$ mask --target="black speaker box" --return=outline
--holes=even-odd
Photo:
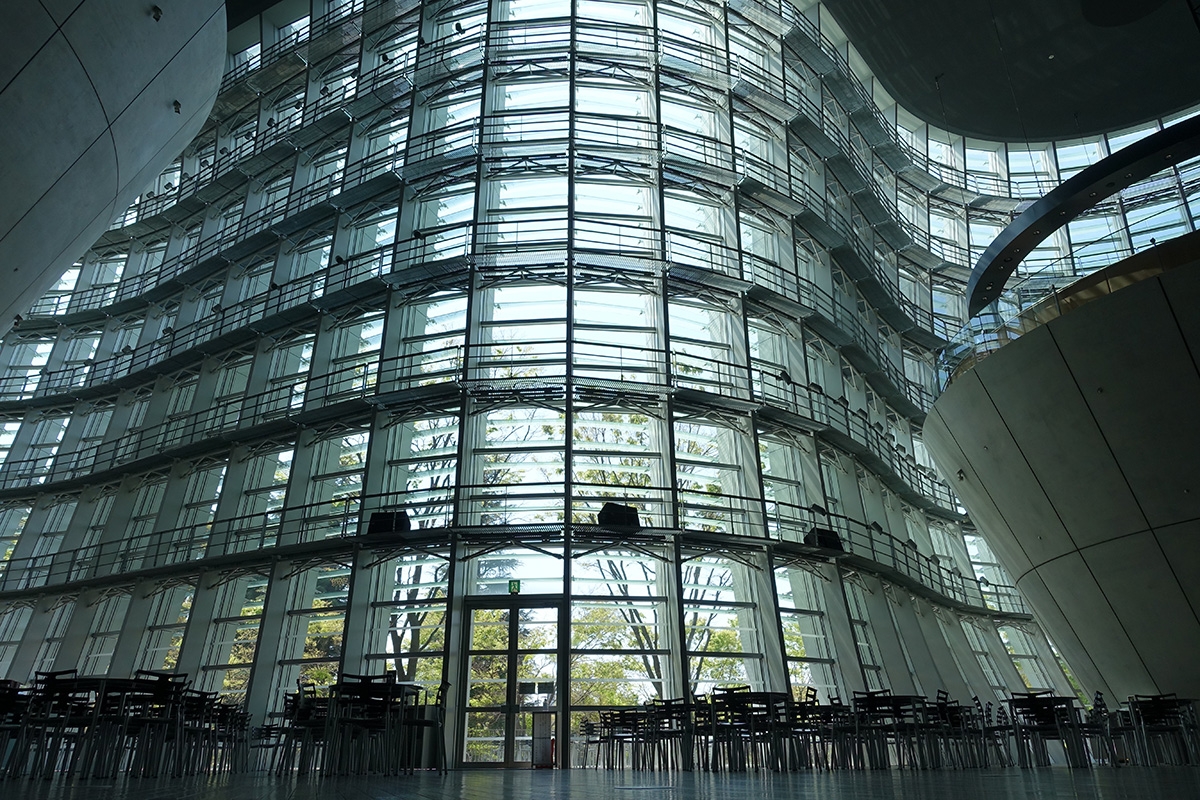
[[[411,528],[411,523],[405,510],[385,511],[373,512],[369,518],[367,535],[383,535],[409,532]]]
[[[814,527],[810,531],[806,533],[803,540],[804,544],[817,547],[844,552],[843,546],[837,533],[831,529],[818,527]]]
[[[603,505],[597,516],[599,525],[607,527],[632,529],[637,530],[641,529],[638,513],[635,507],[608,502]]]

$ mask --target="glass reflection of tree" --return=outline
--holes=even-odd
[[[742,680],[741,660],[727,657],[708,658],[707,654],[732,654],[742,652],[743,647],[739,637],[737,615],[715,605],[734,585],[732,570],[724,565],[699,561],[683,565],[685,651],[689,654],[689,683],[694,686],[699,682],[725,683]]]
[[[446,524],[450,517],[450,500],[454,482],[458,440],[458,418],[453,416],[414,420],[412,424],[412,434],[409,455],[410,459],[404,489],[410,515],[419,530]],[[427,502],[416,502],[416,498],[425,498]]]
[[[605,650],[625,653],[616,658],[597,660],[572,652],[571,677],[585,679],[572,683],[572,701],[573,705],[619,706],[634,705],[645,699],[636,689],[648,677],[654,696],[663,697],[664,666],[662,657],[653,651],[660,650],[659,622],[656,603],[648,608],[631,594],[630,585],[654,582],[656,569],[650,563],[613,558],[600,558],[593,562],[585,562],[585,567],[597,570],[605,582],[609,596],[616,599],[614,605],[593,607],[576,616],[571,650]]]
[[[488,449],[483,455],[483,484],[487,487],[534,485],[535,491],[550,494],[554,487],[561,491],[564,470],[563,463],[565,412],[559,408],[536,407],[515,407],[488,415],[486,438]],[[503,525],[523,522],[542,523],[563,521],[562,504],[549,497],[537,499],[522,500],[518,493],[487,491],[487,498],[480,503],[482,525]]]
[[[602,487],[636,488],[643,489],[652,487],[655,459],[647,455],[651,450],[651,418],[644,414],[607,411],[578,413],[572,432],[574,447],[573,479],[589,496],[587,500],[579,499],[572,502],[573,510],[577,513],[595,505],[594,498],[610,498],[630,502],[643,493],[618,491]]]
[[[393,654],[392,664],[398,681],[429,684],[441,682],[441,658],[431,658],[426,656],[445,651],[445,617],[446,583],[449,565],[447,561],[422,560],[411,564],[402,563],[398,566],[393,600],[404,606],[406,610],[393,610],[389,622],[390,650]]]
[[[303,659],[315,661],[302,666],[299,677],[300,683],[313,683],[320,687],[328,686],[337,680],[338,666],[343,650],[345,618],[349,580],[349,574],[336,569],[324,570],[317,576],[312,605],[313,609],[330,609],[324,613],[318,613],[307,618],[304,642]]]

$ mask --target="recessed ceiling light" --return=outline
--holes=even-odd
[[[1056,57],[1055,56],[1054,54],[1050,54],[1048,57],[1048,59],[1052,60]]]

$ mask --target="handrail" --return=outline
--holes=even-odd
[[[386,247],[360,253],[340,265],[336,264],[283,285],[266,290],[212,316],[174,330],[171,335],[101,361],[60,370],[0,379],[0,399],[43,398],[91,387],[132,375],[165,359],[187,352],[197,345],[328,294],[371,279],[402,274],[409,265],[468,254],[473,225],[466,223],[442,229],[431,229],[392,248]],[[902,354],[885,349],[878,336],[872,336],[848,301],[840,302],[819,286],[795,273],[788,273],[790,289],[773,284],[767,262],[738,249],[679,231],[667,230],[667,260],[722,271],[739,278],[738,263],[750,267],[747,279],[810,307],[840,329],[881,368],[888,381],[923,410],[929,407],[929,389],[914,385],[904,374]],[[566,247],[566,220],[555,217],[544,221],[545,238],[534,236],[520,242],[527,249],[536,245]],[[604,223],[589,223],[589,230],[576,232],[576,246],[585,250],[594,241],[607,253],[622,242],[606,234]],[[481,247],[487,251],[487,226],[480,226]],[[273,219],[274,206],[262,210],[263,222]],[[248,231],[260,226],[252,217],[245,222]],[[641,246],[633,255],[644,256]]]
[[[1023,306],[1014,301],[1012,314],[982,315],[974,319],[953,338],[950,345],[939,356],[939,372],[943,380],[943,389],[988,356],[1024,335],[1081,306],[1138,282],[1154,277],[1172,269],[1191,265],[1200,259],[1200,232],[1192,232],[1169,240],[1119,261],[1104,269],[1070,281],[1064,288],[1057,288],[1052,284],[1033,303]],[[1021,283],[1005,291],[1005,296],[1019,299]],[[1083,246],[1094,246],[1095,241]]]
[[[79,581],[93,581],[148,569],[187,565],[202,569],[206,563],[231,555],[258,553],[268,559],[273,549],[330,539],[358,539],[366,534],[371,512],[405,509],[417,530],[447,529],[454,525],[514,524],[535,519],[549,511],[561,515],[567,506],[562,483],[543,483],[459,485],[427,490],[381,493],[353,494],[299,506],[283,507],[49,553],[0,561],[0,592],[33,591]],[[803,544],[805,535],[815,527],[829,527],[839,534],[845,554],[869,561],[898,574],[955,603],[978,609],[1024,613],[1023,607],[997,609],[987,604],[980,584],[940,565],[936,559],[921,554],[874,524],[789,503],[767,501],[768,539]],[[619,490],[655,528],[668,521],[665,512],[672,489],[668,486],[618,486],[578,483],[571,504],[583,523]],[[709,529],[720,520],[719,513],[760,514],[761,498],[688,490],[680,493],[695,499],[681,501],[680,516],[695,519],[694,526],[684,525],[680,530]],[[453,510],[456,503],[477,507],[456,524]]]
[[[974,268],[967,285],[968,315],[973,318],[985,307],[999,298],[1007,281],[1024,258],[1050,235],[1105,199],[1166,168],[1171,168],[1200,155],[1200,116],[1193,116],[1137,141],[1077,173],[1035,203],[1010,224],[987,248]]]
[[[939,333],[938,320],[919,304],[902,295],[899,288],[888,275],[876,272],[881,284],[899,308],[925,330]],[[822,120],[822,126],[826,133],[836,137],[875,197],[889,208],[865,165],[836,125],[831,127],[823,114],[814,106],[809,112]],[[483,32],[474,30],[432,43],[423,50],[422,58],[436,60],[442,52],[457,52],[475,49],[470,40]],[[230,165],[252,153],[260,152],[273,141],[279,138],[281,125],[263,132],[268,135],[247,141],[233,153],[229,153],[216,160]],[[145,286],[144,279],[134,284],[124,284],[114,292],[111,287],[93,295],[84,307],[97,307],[136,293]],[[346,99],[344,95],[352,90],[344,85],[325,97],[317,98],[304,109],[305,123],[311,122],[324,108],[337,106]],[[739,74],[744,71],[753,76],[755,82],[769,89],[773,82],[779,84],[777,94],[784,96],[792,94],[781,79],[775,79],[741,59],[736,59],[734,66]],[[332,184],[326,190],[326,197],[320,197],[315,186],[294,190],[287,203],[289,210],[296,205],[309,205],[326,200],[338,191]],[[385,171],[377,169],[380,160],[376,155],[347,166],[345,178],[340,179],[347,188],[358,183],[368,170]],[[864,242],[857,241],[854,248],[864,263],[873,264],[869,246]],[[866,236],[875,237],[871,229],[854,226],[841,226],[854,234],[856,239]],[[385,64],[373,72],[387,73],[387,77],[402,72],[400,64]],[[250,222],[248,218],[240,223],[231,238],[236,241]],[[919,232],[918,239],[932,249],[936,243],[925,232]],[[189,251],[172,260],[179,265],[186,263],[193,254]],[[164,264],[158,275],[174,278],[173,269]],[[57,313],[65,301],[70,308],[71,302],[58,298],[51,309]],[[409,163],[420,154],[421,142],[419,137],[414,152],[409,155]],[[385,159],[393,172],[399,166],[400,158]],[[938,247],[934,254],[957,256],[957,252],[948,254],[944,247]],[[806,108],[813,104],[801,95],[801,107]],[[194,177],[189,183],[194,187],[203,183]],[[262,211],[256,213],[258,219],[264,219],[267,215]],[[220,164],[214,163],[211,168],[214,172],[220,169]],[[430,141],[436,140],[438,133],[428,135]],[[363,76],[358,83],[369,82],[367,76]],[[609,30],[612,26],[601,25],[598,29]],[[139,212],[138,218],[144,218],[146,214]],[[202,255],[205,248],[201,248],[197,254]]]
[[[0,489],[40,488],[117,468],[128,468],[142,460],[236,431],[248,432],[258,426],[340,402],[438,384],[465,381],[478,387],[519,385],[548,381],[558,386],[567,372],[569,350],[563,340],[540,340],[454,345],[383,359],[367,356],[321,376],[300,374],[265,391],[230,400],[210,408],[173,417],[156,425],[128,432],[115,439],[72,451],[60,450],[50,457],[6,461],[0,468]],[[949,487],[871,425],[863,410],[851,411],[845,402],[828,397],[816,384],[800,388],[753,364],[749,370],[733,362],[693,356],[675,346],[670,353],[671,385],[726,397],[755,398],[829,428],[858,443],[916,495],[927,499],[948,513],[956,513],[957,504]],[[666,351],[587,342],[576,343],[570,369],[584,373],[600,370],[611,380],[666,386]],[[529,348],[538,352],[536,360],[530,360]]]
[[[897,126],[887,120],[839,48],[820,30],[818,25],[789,3],[784,2],[777,8],[767,6],[757,0],[737,0],[739,4],[754,6],[762,13],[772,15],[788,23],[793,31],[803,34],[829,59],[844,81],[830,88],[848,87],[853,99],[846,97],[837,98],[850,116],[863,110],[914,167],[945,182],[981,195],[999,198],[1024,199],[1037,198],[1052,186],[1033,181],[1031,191],[1025,191],[1031,184],[1029,180],[1012,181],[974,175],[968,171],[935,161],[912,147],[899,133]],[[786,43],[790,32],[783,37]],[[903,177],[902,171],[896,174]]]
[[[773,539],[823,547],[816,538],[817,545],[804,541],[803,535],[815,528],[831,530],[836,533],[844,553],[874,562],[964,606],[1016,613],[1028,613],[1021,604],[1018,611],[1011,602],[1010,609],[992,608],[986,604],[984,591],[976,578],[965,576],[942,565],[939,560],[921,553],[912,545],[890,534],[877,524],[864,522],[844,515],[786,502],[768,501],[768,528]]]
[[[917,464],[912,455],[889,439],[882,430],[875,427],[861,408],[851,411],[845,397],[831,398],[815,383],[805,387],[786,380],[776,371],[760,363],[752,367],[756,397],[770,405],[789,412],[832,430],[855,442],[879,461],[883,468],[890,471],[916,494],[949,513],[956,515],[958,504],[949,486],[937,476],[936,472]]]

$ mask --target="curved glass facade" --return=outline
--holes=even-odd
[[[21,680],[48,668],[115,674],[146,668],[186,671],[198,687],[241,699],[261,723],[299,680],[325,686],[341,675],[395,671],[400,680],[447,684],[455,758],[465,762],[510,761],[530,708],[551,709],[563,734],[599,710],[733,684],[843,696],[866,688],[985,697],[1030,685],[1070,692],[1052,652],[925,452],[919,428],[937,385],[932,354],[961,323],[961,283],[973,240],[939,235],[932,215],[947,185],[883,134],[876,107],[853,105],[861,90],[798,9],[748,3],[527,0],[452,2],[333,2],[237,47],[211,122],[178,161],[23,320],[0,347],[0,675]],[[635,507],[641,528],[600,523],[608,502]],[[954,195],[951,229],[972,230],[973,199]],[[409,530],[380,532],[380,519],[402,509]],[[1019,203],[997,198],[1001,216]]]

